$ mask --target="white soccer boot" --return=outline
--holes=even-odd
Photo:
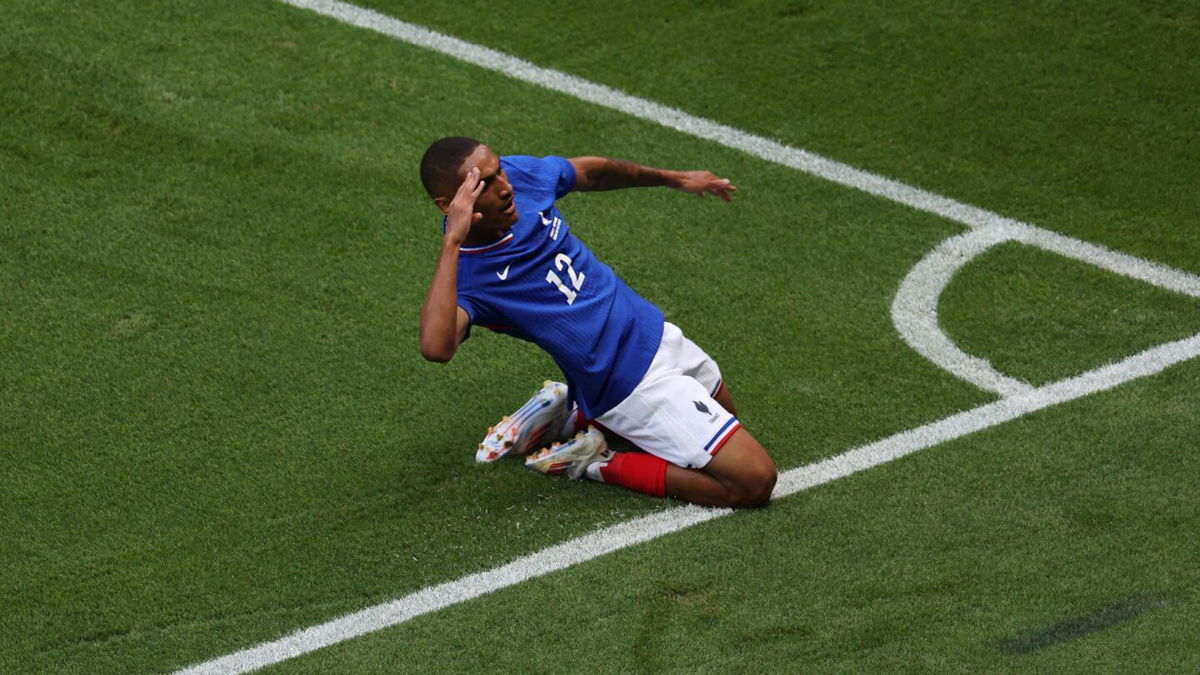
[[[489,429],[485,438],[479,445],[476,454],[476,461],[482,463],[493,462],[507,455],[522,455],[533,449],[560,439],[560,434],[570,413],[567,396],[568,389],[565,384],[547,380],[539,391],[517,411],[506,417]]]
[[[549,475],[559,475],[564,474],[573,479],[579,480],[583,478],[588,466],[596,462],[604,462],[610,460],[616,453],[609,449],[602,433],[595,428],[589,426],[586,432],[580,432],[572,439],[564,443],[556,443],[526,457],[525,468]]]

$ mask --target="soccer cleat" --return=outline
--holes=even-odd
[[[519,409],[489,429],[485,438],[479,445],[476,454],[476,461],[482,463],[492,462],[508,455],[522,455],[533,449],[557,440],[569,413],[567,394],[569,390],[565,384],[547,380],[539,391]]]
[[[573,479],[582,479],[587,468],[591,463],[609,461],[616,453],[609,449],[602,433],[593,427],[589,427],[586,433],[581,431],[572,439],[564,443],[556,443],[526,457],[525,468],[550,475],[559,475],[564,474]]]

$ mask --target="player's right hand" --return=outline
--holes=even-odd
[[[482,192],[484,185],[480,178],[480,170],[476,167],[472,167],[467,173],[463,182],[459,187],[447,210],[446,238],[450,238],[457,244],[461,244],[466,238],[470,231],[471,226],[483,218],[482,214],[474,210],[475,201]]]

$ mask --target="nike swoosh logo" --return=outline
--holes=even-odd
[[[542,224],[545,226],[551,225],[553,221],[546,218],[544,212],[538,212],[539,217],[540,216]]]
[[[509,269],[511,264],[505,267],[502,273],[498,272],[496,273],[500,280],[506,280],[508,275]]]

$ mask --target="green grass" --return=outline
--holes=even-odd
[[[1038,385],[1062,379],[1165,342],[1195,335],[1200,325],[1200,304],[1196,299],[1167,291],[1137,280],[1120,277],[1094,266],[1017,244],[1006,244],[975,260],[956,275],[943,295],[940,309],[943,328],[967,352],[987,358],[1002,372]],[[980,309],[991,310],[983,321],[978,314]]]
[[[561,208],[588,246],[720,360],[749,427],[787,469],[992,400],[911,352],[888,317],[896,286],[916,261],[960,226],[272,2],[59,2],[12,2],[0,31],[0,313],[0,527],[2,672],[138,672],[171,670],[512,559],[570,537],[671,505],[600,485],[545,480],[508,463],[477,469],[470,458],[483,428],[526,397],[554,367],[532,347],[480,331],[448,367],[419,360],[416,319],[437,248],[437,220],[414,175],[428,141],[451,132],[478,135],[503,152],[615,155],[661,166],[712,168],[740,185],[732,206],[658,190],[568,197]],[[1194,670],[1198,664],[1193,538],[1197,364],[1188,362],[1153,378],[1060,406],[748,513],[706,524],[278,666],[279,671],[512,670]],[[620,3],[578,7],[376,2],[371,7],[1087,240],[1200,273],[1194,87],[1200,26],[1187,3],[994,6],[983,3]],[[1008,373],[1040,384],[1200,330],[1194,301],[1014,244],[969,264],[948,288],[939,313],[952,338]],[[1004,651],[1006,641],[1136,598],[1162,598],[1143,614],[1088,636],[1022,655]]]

